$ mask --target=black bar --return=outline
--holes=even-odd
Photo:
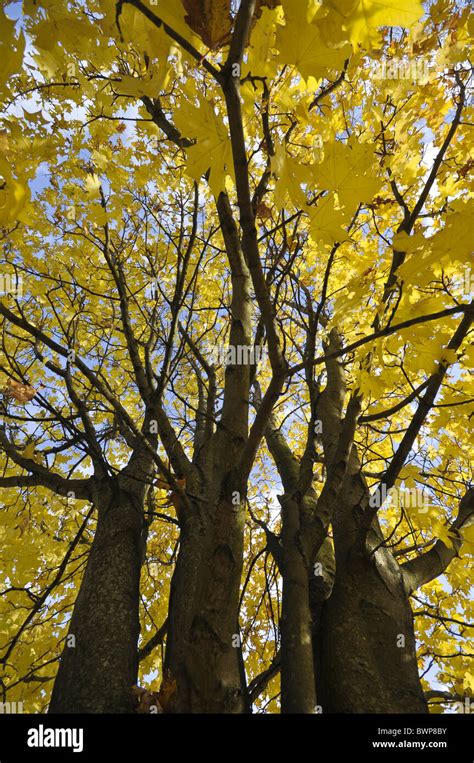
[[[473,763],[474,717],[468,714],[412,715],[329,715],[299,716],[261,715],[246,716],[150,715],[5,715],[0,715],[0,763],[22,763],[26,761],[110,761],[126,759],[128,763],[148,761],[155,763],[171,763],[187,754],[194,760],[203,755],[223,760],[237,756],[244,762],[260,754],[268,761],[288,755],[313,761],[352,760],[357,757],[381,760],[415,758],[420,761],[449,760],[455,763]],[[30,747],[27,742],[68,742],[80,747],[80,729],[84,735],[82,749],[74,753],[71,747]],[[63,729],[64,733],[56,737],[55,729]]]

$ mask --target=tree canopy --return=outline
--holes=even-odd
[[[0,645],[3,702],[23,701],[26,712],[43,712],[49,705],[61,657],[69,686],[82,659],[86,678],[94,663],[81,608],[104,600],[122,577],[101,568],[99,558],[113,558],[117,534],[134,533],[134,550],[118,564],[136,565],[137,636],[132,613],[123,615],[123,638],[105,607],[100,627],[103,649],[137,648],[136,680],[164,710],[190,708],[284,713],[336,706],[329,665],[355,679],[348,656],[329,652],[331,634],[343,633],[342,611],[357,635],[344,648],[362,661],[363,644],[380,632],[395,650],[411,649],[411,612],[414,618],[413,665],[431,712],[443,711],[474,693],[469,637],[474,618],[469,562],[474,545],[471,435],[473,411],[472,351],[472,103],[469,52],[474,13],[460,0],[241,0],[25,0],[0,8],[0,88],[4,106],[0,136],[0,337],[1,550]],[[212,641],[211,675],[243,682],[241,706],[228,693],[211,705],[201,663]],[[370,579],[373,570],[387,590],[397,590],[401,608],[392,612]],[[384,679],[368,661],[365,670],[375,687],[380,679],[379,712],[399,707],[382,702]],[[132,495],[125,525],[107,519],[110,506],[124,506]],[[349,711],[365,710],[362,688]],[[67,706],[86,707],[85,692]],[[55,701],[59,709],[67,691],[62,685]]]

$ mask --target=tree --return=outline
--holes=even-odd
[[[5,456],[0,485],[5,505],[2,657],[4,698],[28,697],[31,709],[55,712],[132,712],[137,701],[131,687],[155,670],[162,687],[156,700],[166,712],[243,712],[278,708],[280,674],[282,712],[425,712],[434,676],[454,698],[473,689],[463,646],[472,610],[464,560],[472,543],[473,500],[467,450],[471,397],[468,368],[473,310],[468,270],[472,205],[466,180],[471,167],[468,43],[473,14],[460,2],[400,2],[276,0],[229,2],[106,0],[25,3],[18,23],[2,10],[2,90],[7,105],[1,141],[2,299],[0,303],[4,375],[1,441]]]

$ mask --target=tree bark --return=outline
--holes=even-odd
[[[352,549],[342,554],[336,554],[336,572],[334,589],[323,606],[319,631],[319,640],[316,645],[318,698],[324,713],[428,713],[418,673],[412,611],[402,588],[400,573],[396,562],[388,551],[380,549],[375,556]]]
[[[299,506],[293,498],[282,498],[282,549],[283,565],[282,574],[283,582],[281,628],[281,708],[283,714],[306,713],[316,713],[316,703],[309,596],[308,565],[300,540],[299,513]]]
[[[318,608],[313,609],[313,618],[319,617],[319,622],[314,626],[317,633],[315,645],[316,681],[318,689],[318,699],[324,713],[428,713],[418,673],[413,618],[409,600],[404,587],[401,568],[389,550],[383,546],[383,536],[376,518],[365,542],[361,542],[361,529],[362,515],[358,508],[367,488],[364,479],[360,474],[360,463],[355,449],[353,449],[348,473],[333,520],[333,531],[336,567],[334,585],[328,599]]]
[[[244,515],[243,505],[233,505],[232,492],[228,487],[211,512],[204,507],[196,508],[192,517],[184,519],[179,553],[171,587],[169,614],[169,633],[166,652],[165,668],[177,682],[177,691],[172,711],[179,713],[244,713],[247,708],[244,693],[243,680],[239,658],[240,637],[237,629],[240,579],[242,571]]]
[[[132,685],[137,682],[138,662],[139,613],[139,585],[142,554],[143,505],[141,496],[122,489],[117,481],[112,485],[106,486],[97,499],[98,518],[96,531],[87,565],[71,619],[68,636],[75,636],[64,648],[49,707],[49,713],[127,713],[133,711]]]
[[[418,673],[413,618],[400,567],[390,551],[383,545],[383,536],[376,516],[367,535],[363,507],[368,500],[369,492],[355,445],[353,445],[342,486],[331,508],[335,565],[334,584],[328,598],[324,600],[329,590],[316,590],[313,583],[312,609],[316,682],[319,703],[324,713],[428,713]],[[332,360],[326,363],[328,384],[321,396],[318,412],[323,422],[322,438],[326,463],[330,469],[335,456],[342,419],[342,411],[345,388],[344,373],[340,362]],[[336,351],[340,342],[339,332],[332,330],[327,349]],[[328,580],[332,577],[332,569],[323,570]]]

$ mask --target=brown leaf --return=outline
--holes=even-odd
[[[176,680],[172,678],[170,672],[167,670],[164,676],[162,682],[158,695],[159,702],[164,712],[169,712],[177,690],[177,685]]]
[[[272,209],[262,201],[257,205],[256,213],[256,217],[262,220],[269,220],[272,216]]]
[[[221,47],[230,41],[232,23],[232,19],[230,11],[231,4],[230,0],[182,0],[185,9],[187,13],[185,19],[190,28],[197,34],[208,48],[213,50]]]
[[[36,394],[36,389],[28,385],[17,382],[8,378],[7,385],[3,390],[5,396],[16,400],[21,403],[26,403],[32,400]]]
[[[132,692],[138,701],[138,705],[135,711],[139,714],[163,714],[163,708],[159,700],[158,692],[150,692],[142,687],[135,685],[132,688]]]

